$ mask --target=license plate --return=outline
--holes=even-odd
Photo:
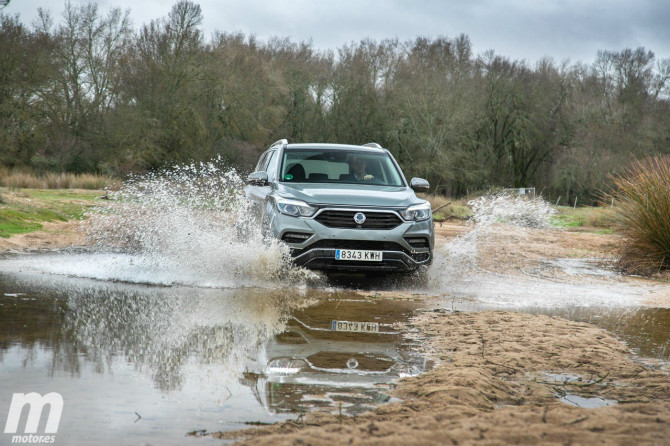
[[[351,332],[374,333],[379,333],[379,323],[367,322],[335,321],[332,321],[332,331]]]
[[[366,261],[382,261],[382,251],[359,250],[341,249],[336,249],[335,256],[336,260]]]

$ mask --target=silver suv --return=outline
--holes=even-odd
[[[410,271],[431,263],[434,243],[433,219],[429,203],[417,197],[414,192],[428,191],[429,184],[425,179],[413,178],[408,185],[396,161],[388,151],[374,142],[360,146],[336,144],[290,144],[284,139],[274,143],[260,158],[255,170],[247,179],[246,194],[267,231],[290,246],[294,263],[311,269],[326,270],[391,272],[396,271]]]

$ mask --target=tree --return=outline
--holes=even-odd
[[[28,165],[35,157],[39,158],[39,152],[46,142],[45,133],[49,125],[48,120],[44,119],[43,111],[39,99],[41,88],[53,74],[53,64],[49,57],[53,48],[53,41],[49,36],[39,32],[30,31],[19,22],[18,18],[0,14],[0,86],[0,160],[0,164],[10,166]]]
[[[398,62],[393,78],[392,98],[388,110],[394,111],[395,126],[392,144],[400,161],[409,166],[408,174],[427,178],[436,190],[451,193],[464,192],[470,184],[477,181],[480,176],[470,149],[468,130],[475,117],[479,96],[476,88],[470,58],[470,43],[466,36],[452,40],[442,36],[434,40],[419,38],[407,46],[404,52],[406,56]]]
[[[123,159],[130,163],[133,157],[140,158],[135,162],[144,167],[157,167],[164,163],[190,159],[202,146],[204,130],[203,117],[199,114],[198,105],[203,93],[197,87],[199,79],[198,67],[202,58],[203,50],[202,34],[199,28],[202,22],[201,6],[189,1],[180,1],[174,5],[166,18],[155,20],[141,28],[126,58],[127,62],[123,71],[123,113],[133,113],[138,122],[129,135],[115,134],[115,144]]]
[[[384,142],[388,133],[389,122],[385,106],[385,97],[390,85],[397,56],[396,49],[398,45],[398,40],[387,40],[378,44],[370,40],[365,40],[356,45],[342,47],[339,52],[339,60],[334,71],[332,85],[332,104],[328,112],[328,140],[359,144],[371,141]]]
[[[39,96],[48,119],[53,125],[48,145],[45,149],[45,156],[53,160],[54,165],[69,170],[92,170],[100,159],[96,139],[104,129],[105,117],[118,100],[118,71],[124,47],[130,32],[128,12],[123,13],[118,9],[111,9],[106,16],[100,16],[96,3],[76,6],[67,1],[63,17],[63,22],[52,34],[50,28],[51,19],[44,11],[39,11],[42,22],[42,33],[53,35],[53,51],[51,61],[54,65],[54,76],[39,90]]]

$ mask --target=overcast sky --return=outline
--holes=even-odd
[[[617,50],[642,46],[653,51],[659,59],[670,58],[670,0],[372,0],[200,0],[204,18],[203,30],[208,38],[216,30],[228,32],[240,31],[263,40],[273,36],[289,37],[294,41],[312,41],[314,48],[334,50],[348,43],[368,37],[378,40],[397,37],[403,41],[421,36],[434,37],[442,35],[452,38],[464,33],[470,37],[476,55],[492,48],[496,53],[515,59],[524,59],[532,64],[544,56],[551,56],[557,63],[569,58],[571,62],[593,62],[598,49]],[[153,19],[166,16],[174,2],[154,0],[104,0],[99,2],[102,12],[113,6],[130,10],[135,29]],[[3,13],[20,14],[23,23],[33,23],[38,6],[50,11],[57,20],[63,9],[63,3],[52,0],[12,0]]]

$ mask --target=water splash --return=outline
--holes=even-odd
[[[84,258],[74,268],[75,260],[65,272],[85,277],[165,285],[184,285],[210,287],[232,287],[260,285],[266,282],[275,285],[284,283],[299,284],[314,277],[314,273],[291,266],[288,247],[280,241],[264,237],[260,225],[254,224],[250,204],[244,194],[244,181],[236,170],[227,168],[219,159],[209,162],[183,165],[134,177],[127,181],[118,192],[109,192],[108,200],[100,204],[90,215],[85,224],[87,233],[96,257],[87,268]]]
[[[539,198],[532,199],[505,194],[494,194],[481,197],[468,203],[474,213],[468,223],[470,232],[436,247],[434,260],[428,272],[429,289],[433,292],[497,307],[558,306],[589,306],[593,305],[622,306],[637,304],[651,289],[637,285],[629,285],[622,283],[618,275],[600,274],[572,279],[567,270],[564,277],[546,277],[533,271],[553,262],[545,262],[526,271],[524,262],[518,259],[525,257],[535,242],[532,238],[538,235],[537,229],[551,229],[550,218],[556,212],[550,204]],[[552,261],[560,266],[566,262]]]
[[[109,284],[89,286],[69,281],[58,287],[49,286],[66,297],[62,300],[68,304],[65,311],[64,332],[74,337],[79,345],[86,345],[86,360],[96,365],[99,370],[111,370],[131,363],[135,370],[151,377],[156,387],[164,391],[180,390],[187,385],[205,389],[209,392],[224,392],[227,387],[235,385],[251,360],[263,352],[264,346],[275,335],[283,331],[288,314],[295,309],[307,305],[311,302],[300,294],[287,290],[272,290],[248,288],[243,290],[220,290],[196,288],[134,288],[130,285]],[[123,364],[118,362],[119,354],[124,358]],[[73,361],[80,362],[81,352]]]
[[[514,226],[518,235],[523,235],[524,228],[546,228],[550,226],[550,217],[557,212],[545,201],[540,198],[531,199],[521,196],[503,193],[485,195],[467,203],[472,209],[472,216],[468,222],[471,229],[467,234],[457,237],[441,246],[436,247],[434,259],[429,271],[433,289],[459,278],[470,276],[478,269],[478,241],[488,236],[492,231],[495,224],[504,224]]]
[[[483,196],[468,202],[473,211],[472,219],[476,224],[478,229],[488,228],[495,223],[503,223],[522,228],[535,228],[544,229],[550,227],[550,218],[557,212],[550,204],[541,198],[531,198],[521,195],[513,195],[506,193],[498,193]]]

